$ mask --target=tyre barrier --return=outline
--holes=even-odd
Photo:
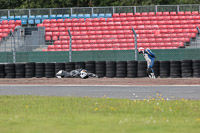
[[[183,78],[193,77],[193,73],[192,64],[192,60],[182,60],[181,63],[181,70],[182,74],[181,74]]]
[[[86,61],[85,64],[85,69],[90,73],[95,73],[95,63],[96,65],[95,61]]]
[[[40,78],[45,77],[45,63],[36,63],[35,66],[35,76],[36,78]]]
[[[123,78],[127,77],[127,61],[117,61],[116,64],[116,77],[119,78]]]
[[[200,60],[193,60],[192,65],[193,73],[193,77],[198,78],[200,77]]]
[[[138,66],[138,62],[136,61],[127,61],[127,77],[130,78],[136,78],[137,76],[138,67],[136,66]]]
[[[159,70],[160,78],[166,78],[170,77],[170,61],[160,61],[159,65],[160,65],[159,69],[161,70]]]
[[[106,64],[106,77],[111,78],[117,77],[116,76],[116,61],[107,61]]]
[[[37,63],[33,62],[25,63],[12,63],[0,64],[0,78],[34,78],[32,77],[41,78],[56,78],[55,74],[60,70],[64,70],[69,72],[75,69],[77,69],[82,68],[87,70],[88,72],[97,74],[100,77],[115,78],[138,78],[147,77],[147,62],[145,61],[86,61],[84,62],[77,62],[55,63]],[[156,77],[165,78],[200,78],[200,60],[184,60],[180,61],[155,61],[153,66],[154,72]]]
[[[96,61],[95,69],[95,73],[99,76],[98,77],[102,78],[100,77],[105,77],[106,75],[106,61]]]
[[[139,78],[143,77],[147,77],[147,62],[145,61],[138,61],[138,69],[137,73]]]
[[[181,76],[181,61],[170,61],[170,77],[173,78],[180,78]]]
[[[25,66],[25,78],[31,78],[35,77],[35,62],[29,62],[31,63],[26,63]]]

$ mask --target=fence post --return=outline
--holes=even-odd
[[[10,35],[13,37],[14,45],[12,45],[12,50],[13,58],[13,63],[16,63],[16,47],[15,40],[15,36],[12,30],[10,30]],[[12,44],[12,40],[11,43]]]
[[[135,36],[135,60],[138,61],[138,57],[137,46],[137,34],[132,26],[132,30]]]
[[[69,62],[73,61],[72,60],[72,54],[71,56],[72,52],[72,36],[69,28],[68,31],[70,37],[70,41],[69,54]]]
[[[198,34],[200,34],[200,30],[198,26],[195,28],[197,28]]]

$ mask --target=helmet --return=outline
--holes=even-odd
[[[89,77],[88,76],[88,75],[86,70],[84,68],[82,71],[81,69],[80,76],[80,77],[84,79]]]
[[[64,76],[63,70],[60,70],[56,75],[57,78],[63,78]]]
[[[141,47],[139,49],[138,47],[138,52],[141,52],[145,50],[143,49],[145,48]]]

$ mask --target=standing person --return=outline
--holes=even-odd
[[[145,48],[141,47],[138,49],[139,54],[143,54],[144,57],[147,62],[147,74],[148,74],[150,78],[155,78],[155,75],[153,69],[154,61],[156,57],[154,53],[148,48],[144,49]]]

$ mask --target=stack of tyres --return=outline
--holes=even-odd
[[[155,61],[153,66],[153,70],[154,70],[155,77],[158,77],[160,74],[160,68],[159,70],[160,66],[160,62],[159,61]]]
[[[147,62],[145,61],[138,61],[138,76],[139,78],[143,77],[147,77]]]
[[[56,73],[61,70],[65,70],[65,63],[55,63],[55,73]]]
[[[45,63],[36,63],[35,66],[35,77],[37,78],[41,78],[45,77]]]
[[[192,60],[182,60],[181,63],[181,67],[182,77],[184,78],[193,77],[192,63]]]
[[[166,78],[170,77],[170,61],[160,61],[159,66],[160,64],[160,69],[159,67],[160,71],[159,69],[160,78]]]
[[[127,61],[117,61],[116,64],[116,77],[119,78],[123,78],[127,77]]]
[[[85,69],[85,62],[75,62],[75,69]]]
[[[181,61],[170,61],[170,77],[173,78],[181,78],[182,74],[181,73]]]
[[[4,78],[5,76],[5,65],[4,64],[0,64],[0,78]]]
[[[116,62],[114,61],[107,61],[106,64],[106,77],[111,78],[117,77],[116,76]]]
[[[26,63],[25,66],[25,78],[31,78],[35,77],[35,63],[33,62],[28,62],[30,63]]]
[[[75,70],[75,62],[66,62],[65,65],[65,71],[69,72],[73,70]]]
[[[193,77],[198,78],[200,77],[200,60],[193,60]]]
[[[86,61],[85,64],[85,68],[87,71],[87,72],[91,73],[95,73],[95,61]]]
[[[99,78],[107,76],[106,75],[106,62],[104,61],[96,61],[95,70],[96,76],[97,74]]]
[[[55,76],[55,63],[46,63],[45,66],[45,77],[48,78],[54,78]]]
[[[15,64],[13,63],[8,63],[10,64],[5,64],[5,78],[15,78]]]
[[[137,76],[138,67],[137,69],[138,66],[138,61],[127,61],[127,77],[130,78],[136,78]]]
[[[16,63],[15,66],[15,71],[16,75],[15,78],[25,78],[25,64],[21,63]]]

